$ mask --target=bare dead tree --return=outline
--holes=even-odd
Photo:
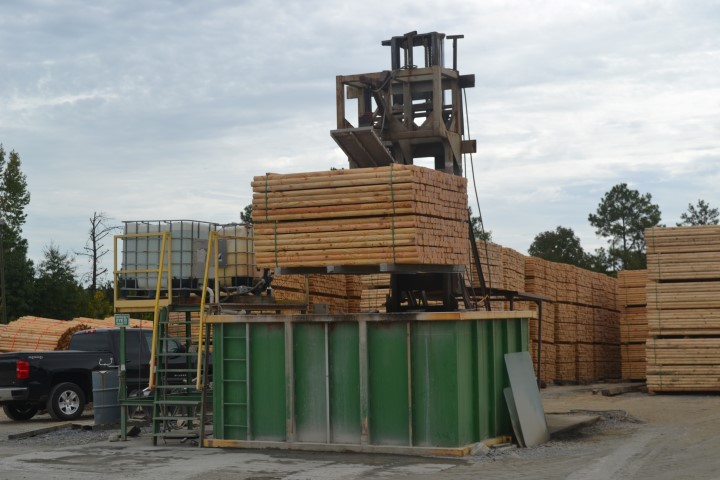
[[[98,283],[101,277],[108,272],[108,268],[100,266],[102,258],[110,252],[110,249],[105,247],[104,242],[107,237],[114,231],[119,230],[121,227],[114,225],[108,225],[111,219],[103,212],[94,212],[90,220],[89,236],[83,249],[80,253],[75,251],[76,255],[88,257],[88,260],[91,265],[91,270],[87,275],[90,284],[89,289],[94,294],[97,289]]]

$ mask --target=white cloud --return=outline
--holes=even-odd
[[[720,168],[720,89],[716,86],[720,64],[720,37],[716,33],[720,9],[715,1],[612,1],[602,2],[502,0],[420,3],[407,0],[396,2],[265,1],[147,2],[132,1],[93,5],[75,0],[13,2],[0,6],[0,59],[5,69],[0,81],[0,143],[21,153],[32,196],[25,233],[36,258],[49,237],[66,249],[76,250],[84,243],[87,218],[94,211],[105,211],[120,220],[148,218],[187,218],[221,222],[234,221],[250,199],[250,178],[268,171],[312,171],[344,166],[345,158],[327,133],[335,126],[335,75],[387,70],[390,50],[379,42],[412,30],[466,35],[459,43],[460,71],[476,74],[476,88],[468,92],[470,128],[478,143],[475,166],[484,218],[496,241],[524,251],[537,233],[561,225],[574,228],[587,248],[601,243],[587,223],[587,216],[611,186],[626,181],[642,192],[652,192],[668,224],[699,197],[717,206],[720,202],[716,187]]]

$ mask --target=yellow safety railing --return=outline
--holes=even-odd
[[[206,318],[206,311],[207,285],[209,284],[210,268],[211,261],[213,262],[214,270],[214,301],[219,311],[220,297],[219,278],[218,274],[219,270],[219,238],[241,240],[247,242],[252,239],[252,235],[241,235],[243,236],[223,234],[216,231],[210,231],[209,236],[203,280],[203,287],[201,296],[199,321],[198,340],[198,357],[196,377],[196,388],[201,390],[201,374],[203,366],[205,345],[204,338],[204,334]],[[251,264],[246,260],[247,273],[249,273]],[[253,252],[245,251],[246,259]],[[236,268],[239,264],[234,265]]]
[[[115,253],[114,264],[114,299],[115,311],[150,311],[147,306],[152,305],[153,319],[153,329],[150,362],[150,368],[149,389],[155,389],[155,369],[157,362],[156,357],[157,353],[156,349],[159,331],[159,313],[161,306],[168,305],[172,296],[172,257],[171,244],[168,240],[170,232],[159,232],[155,233],[147,233],[114,235],[114,249]],[[133,269],[118,269],[118,243],[119,239],[142,238],[160,237],[161,241],[157,268]],[[149,304],[145,301],[135,300],[119,299],[119,281],[121,275],[136,274],[151,274],[157,274],[154,300]],[[165,298],[161,298],[163,276],[167,262],[167,293]]]
[[[208,245],[204,273],[199,316],[198,343],[198,356],[196,376],[196,389],[199,390],[202,388],[202,381],[201,376],[204,354],[204,328],[206,311],[205,306],[209,276],[210,260],[214,257],[214,266],[215,280],[214,284],[215,290],[215,300],[219,303],[217,275],[219,263],[218,255],[212,255],[213,249],[217,252],[217,232],[211,231],[209,235]]]

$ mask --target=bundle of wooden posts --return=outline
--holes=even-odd
[[[720,370],[717,352],[720,345],[720,225],[665,228],[661,227],[646,229],[648,277],[647,290],[647,318],[650,338],[647,343],[647,389],[652,392],[691,391],[720,391]]]
[[[648,274],[647,270],[628,270],[618,272],[617,279],[617,294],[620,312],[621,357],[622,380],[646,380],[646,342],[648,338],[647,303],[646,289]]]
[[[482,268],[483,279],[487,288],[504,289],[504,281],[503,246],[494,243],[478,241],[477,243],[480,267]],[[473,259],[469,257],[465,261],[466,267],[466,284],[476,290],[480,288],[480,281],[477,267]]]
[[[362,288],[360,312],[385,312],[387,298],[390,293],[390,274],[372,274],[361,276]]]
[[[343,265],[414,264],[465,265],[469,254],[466,182],[464,178],[417,166],[394,164],[384,167],[291,174],[270,174],[253,178],[253,218],[255,226],[255,248],[257,265],[261,267],[305,267]]]
[[[605,379],[617,379],[620,375],[620,348],[619,315],[616,302],[615,279],[570,265],[556,263],[528,256],[525,265],[525,291],[549,297],[553,300],[543,302],[542,323],[542,380],[565,383],[586,382]],[[531,322],[530,334],[533,358],[537,350],[538,328],[535,322]],[[538,308],[530,304],[531,309]]]
[[[330,314],[354,312],[350,309],[358,308],[359,302],[358,294],[360,290],[355,283],[354,277],[346,275],[312,275],[276,275],[273,281],[273,295],[280,300],[309,301],[309,313],[314,313],[316,304],[326,304]],[[354,297],[358,301],[350,301]],[[350,287],[348,290],[348,282]]]
[[[537,368],[537,356],[540,334],[542,337],[541,364],[541,379],[545,382],[554,382],[557,378],[555,334],[555,299],[557,295],[557,284],[556,271],[553,267],[553,263],[534,257],[526,257],[525,262],[525,292],[543,295],[554,300],[544,301],[542,307],[541,330],[539,319],[531,319],[529,328],[530,332],[530,352],[531,356]],[[539,310],[537,304],[531,302],[521,308],[535,311]]]
[[[348,301],[347,310],[348,313],[357,313],[361,312],[363,286],[362,277],[361,275],[346,275],[346,281],[347,303]]]
[[[503,247],[502,252],[503,280],[503,289],[514,291],[525,291],[525,256],[519,252],[511,248]]]
[[[200,313],[196,311],[189,312],[172,311],[168,313],[167,335],[183,343],[187,337],[190,336],[190,342],[194,344],[198,343],[200,333]],[[210,339],[212,342],[212,332]]]
[[[79,319],[64,321],[31,316],[25,316],[11,322],[0,330],[0,352],[58,350],[67,349],[73,333],[90,328],[111,327],[112,323],[105,324],[103,320],[91,319]]]

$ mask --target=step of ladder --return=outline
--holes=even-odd
[[[212,414],[207,405],[211,405],[211,398],[209,392],[205,392],[206,409],[205,426],[201,425],[201,416],[203,391],[197,389],[193,379],[197,373],[198,351],[164,352],[170,338],[168,325],[187,325],[189,330],[190,321],[182,320],[168,321],[169,311],[165,310],[165,316],[161,315],[158,322],[159,329],[155,345],[156,357],[154,402],[152,420],[153,444],[157,444],[157,439],[185,441],[200,438],[201,428],[205,428]],[[188,335],[171,338],[182,343],[188,349],[195,336]],[[166,361],[169,357],[176,358],[171,365]],[[183,380],[188,383],[176,383]]]

